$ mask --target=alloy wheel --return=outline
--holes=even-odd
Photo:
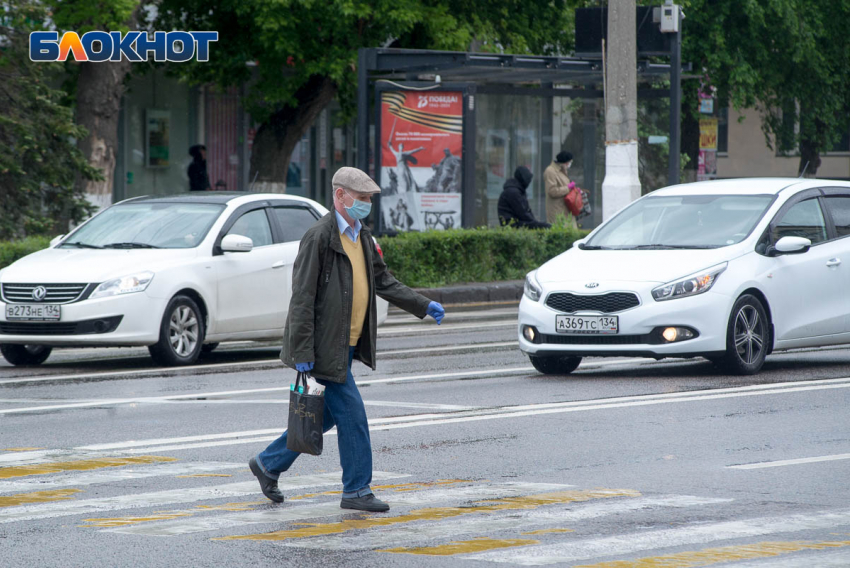
[[[735,319],[734,334],[735,347],[740,360],[750,366],[757,361],[761,355],[764,348],[764,323],[760,317],[758,311],[754,305],[744,305],[738,312]]]
[[[181,357],[187,357],[194,351],[198,341],[199,333],[199,323],[195,313],[189,306],[183,305],[178,305],[172,313],[169,326],[169,338],[171,346],[174,352]]]

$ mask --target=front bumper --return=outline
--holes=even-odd
[[[5,304],[0,301],[0,343],[11,344],[32,344],[54,346],[146,346],[158,342],[161,321],[167,299],[152,298],[145,292],[134,293],[61,305],[61,319],[56,322],[10,322],[6,320]]]
[[[726,335],[728,316],[731,309],[731,298],[711,291],[693,297],[657,302],[651,297],[651,287],[656,285],[633,283],[623,287],[621,282],[616,291],[634,291],[641,298],[641,305],[621,312],[611,314],[619,317],[619,333],[612,335],[566,335],[555,331],[556,315],[564,313],[545,306],[545,296],[536,303],[524,295],[519,307],[518,330],[520,349],[527,354],[541,356],[640,356],[657,358],[674,357],[686,357],[723,352],[726,347]],[[655,330],[669,326],[687,327],[697,331],[697,336],[692,339],[671,343],[659,342]],[[524,337],[522,332],[525,325],[536,327],[541,343],[533,343]],[[596,312],[579,312],[575,315],[601,315]],[[583,294],[574,290],[573,294]]]

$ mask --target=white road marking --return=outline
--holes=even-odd
[[[818,568],[847,568],[850,564],[850,552],[838,552],[828,553],[820,552],[816,554],[796,555],[792,557],[779,559],[771,559],[768,563],[760,561],[748,562],[738,562],[734,564],[734,568],[811,568],[816,566]]]
[[[809,514],[790,515],[782,517],[766,517],[691,526],[673,529],[640,532],[596,539],[576,540],[552,544],[525,547],[521,550],[502,550],[467,555],[462,558],[531,566],[573,562],[612,556],[630,555],[642,551],[689,545],[697,545],[720,541],[756,537],[778,533],[826,529],[850,524],[850,508]]]
[[[9,507],[0,509],[0,523],[16,522],[134,508],[145,508],[215,499],[243,497],[250,495],[262,495],[256,480],[251,481],[210,486],[179,489],[92,499],[66,501]],[[300,489],[318,486],[340,484],[341,472],[304,476],[282,477],[279,481],[279,487],[283,490]],[[373,472],[373,480],[378,481],[397,478],[409,477],[408,474]]]
[[[378,328],[378,336],[394,335],[415,333],[420,334],[430,332],[434,333],[439,332],[449,332],[457,330],[463,330],[472,329],[479,330],[485,328],[502,328],[517,327],[518,322],[514,319],[508,322],[502,321],[467,324],[435,325],[425,328],[421,325],[407,327],[393,328]]]
[[[109,471],[85,472],[62,476],[37,476],[33,479],[27,479],[19,481],[0,481],[0,493],[6,493],[31,492],[62,487],[76,487],[138,479],[184,475],[188,475],[236,469],[248,469],[247,463],[207,462],[197,462],[193,463],[168,463],[124,469],[110,469]]]
[[[112,532],[153,536],[169,536],[210,531],[251,524],[274,523],[339,515],[347,512],[340,509],[338,502],[311,505],[283,507],[260,511],[241,512],[230,514],[173,520],[107,529],[100,532]],[[470,486],[386,494],[380,495],[391,501],[391,505],[431,505],[440,503],[489,499],[520,496],[545,491],[559,491],[573,486],[560,484],[514,482],[502,484]]]
[[[528,416],[624,408],[674,403],[784,394],[827,389],[850,388],[850,379],[824,379],[826,380],[807,381],[692,391],[681,393],[669,393],[555,403],[543,403],[433,414],[417,414],[369,420],[370,430],[375,431],[424,426],[429,426],[497,419],[517,418]],[[79,447],[78,450],[135,448],[128,453],[139,454],[170,450],[190,449],[271,441],[279,436],[280,430],[274,429],[258,430],[173,438],[103,444]],[[0,455],[0,462],[27,459],[40,452],[22,452],[14,455]]]
[[[761,462],[728,466],[729,469],[738,469],[745,470],[767,468],[775,467],[831,461],[843,460],[850,459],[850,453],[841,454],[804,458],[781,460],[766,462]]]
[[[519,532],[554,525],[561,527],[569,523],[628,513],[641,510],[663,508],[683,508],[732,502],[732,499],[718,499],[679,495],[633,498],[604,502],[572,503],[568,506],[554,506],[528,511],[509,511],[505,515],[476,518],[465,517],[412,525],[373,528],[366,532],[355,535],[329,535],[296,540],[282,543],[286,546],[337,551],[346,551],[401,547],[428,540],[453,538],[463,534],[489,535],[504,530]],[[395,505],[394,497],[388,499]]]

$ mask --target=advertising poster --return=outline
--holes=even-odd
[[[700,137],[697,176],[698,181],[708,180],[716,178],[717,172],[717,162],[716,158],[717,150],[718,122],[717,118],[707,118],[705,119],[700,119]]]
[[[146,167],[165,167],[169,166],[170,151],[170,111],[148,109],[146,112]]]
[[[461,166],[463,98],[461,92],[383,92],[381,102],[381,169],[379,181],[381,188],[381,212],[385,229],[392,231],[423,231],[427,229],[444,229],[461,226],[461,194],[462,170]]]

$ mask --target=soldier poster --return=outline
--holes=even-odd
[[[461,166],[463,97],[461,92],[386,92],[382,93],[381,128],[381,168],[379,182],[381,189],[381,211],[384,228],[389,231],[422,231],[428,229],[445,229],[461,226],[461,194],[462,170]]]

